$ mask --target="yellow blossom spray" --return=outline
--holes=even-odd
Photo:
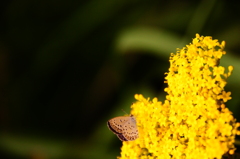
[[[221,57],[227,52],[224,51],[225,42],[219,43],[218,40],[214,40],[209,36],[204,37],[197,34],[190,44],[170,56],[170,67],[165,77],[168,87],[164,89],[167,93],[166,100],[162,103],[156,98],[151,100],[140,95],[135,95],[136,102],[131,107],[132,109],[131,114],[135,116],[137,122],[139,134],[139,138],[133,141],[124,141],[121,150],[121,155],[119,159],[192,159],[221,159],[222,155],[228,152],[233,155],[235,149],[234,144],[235,136],[240,134],[238,128],[240,125],[233,116],[231,111],[225,107],[225,102],[231,99],[231,93],[224,90],[227,78],[232,74],[233,67],[229,65],[228,71],[223,67],[219,65]]]

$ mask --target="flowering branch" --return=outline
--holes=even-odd
[[[165,77],[168,87],[164,89],[168,94],[165,101],[162,104],[156,97],[152,100],[144,98],[142,95],[135,94],[136,102],[131,106],[132,110],[131,114],[135,116],[137,121],[139,134],[139,140],[123,142],[122,150],[119,159],[152,158],[182,158],[186,159],[203,158],[215,158],[220,159],[222,155],[228,152],[233,155],[235,149],[234,145],[235,135],[240,135],[238,128],[240,125],[232,115],[231,111],[225,107],[225,102],[231,99],[231,92],[227,92],[223,89],[227,83],[226,80],[232,74],[233,67],[229,65],[227,73],[224,67],[219,66],[220,58],[227,52],[223,51],[226,42],[219,43],[218,40],[212,40],[210,36],[204,37],[196,34],[196,38],[193,39],[192,43],[180,50],[175,54],[172,53],[170,57],[170,68]]]

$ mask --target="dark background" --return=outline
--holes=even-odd
[[[157,97],[163,101],[165,94],[162,90],[167,86],[163,83],[164,73],[168,71],[169,64],[168,60],[171,52],[176,52],[176,48],[181,48],[190,43],[197,33],[206,36],[211,36],[220,41],[225,40],[227,55],[223,56],[220,64],[224,66],[234,65],[233,75],[229,78],[226,90],[232,92],[233,99],[226,104],[236,117],[240,121],[240,74],[240,17],[240,5],[235,2],[220,0],[198,0],[194,1],[188,0],[177,1],[143,0],[98,0],[78,1],[70,0],[66,1],[50,0],[12,0],[2,2],[0,6],[1,17],[0,28],[0,158],[7,159],[15,158],[20,159],[104,159],[116,158],[120,153],[121,141],[106,127],[106,121],[112,117],[124,115],[123,109],[129,113],[131,103],[135,101],[134,94],[142,94],[146,97]]]

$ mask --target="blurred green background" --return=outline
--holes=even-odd
[[[233,99],[226,104],[238,120],[240,120],[240,58],[239,54],[240,48],[240,20],[239,16],[240,10],[240,5],[236,2],[220,0],[194,0],[171,1],[149,0],[99,0],[77,1],[71,0],[65,1],[47,0],[8,0],[1,3],[0,48],[0,159],[112,159],[120,155],[121,142],[113,133],[109,131],[106,125],[107,120],[113,117],[124,115],[122,109],[129,113],[131,103],[135,101],[134,94],[142,94],[146,97],[157,97],[163,101],[165,94],[162,90],[167,86],[163,83],[164,73],[168,71],[169,64],[168,60],[171,52],[176,52],[176,48],[180,48],[190,43],[197,33],[206,36],[211,36],[215,39],[225,40],[227,55],[223,56],[220,64],[224,66],[234,65],[233,75],[229,78],[226,90],[232,92]]]

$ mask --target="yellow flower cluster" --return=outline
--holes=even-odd
[[[168,86],[165,90],[168,94],[165,101],[162,104],[156,97],[152,100],[144,98],[142,95],[135,94],[136,101],[132,106],[131,114],[135,116],[137,121],[138,129],[140,137],[134,141],[123,142],[120,159],[170,159],[214,159],[212,158],[220,159],[225,152],[234,153],[235,148],[233,144],[235,140],[235,135],[240,135],[240,131],[237,130],[240,125],[232,115],[232,112],[226,107],[224,103],[231,99],[231,92],[224,92],[224,86],[227,84],[226,80],[231,74],[233,67],[229,65],[227,74],[224,67],[219,66],[220,58],[225,52],[224,50],[225,42],[220,43],[208,36],[204,37],[197,34],[191,43],[182,49],[178,50],[176,54],[171,54],[169,71],[166,75],[166,82]]]

